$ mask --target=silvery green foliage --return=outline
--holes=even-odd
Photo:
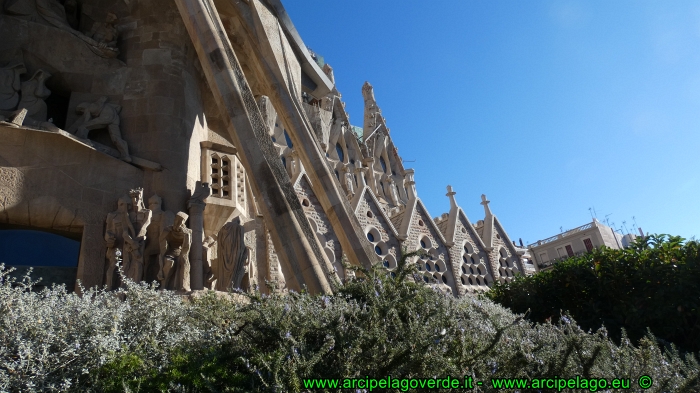
[[[156,364],[166,364],[172,348],[177,345],[195,341],[203,335],[186,321],[190,318],[189,311],[180,298],[166,291],[157,291],[144,284],[127,283],[127,289],[111,292],[99,289],[83,290],[83,295],[67,293],[64,287],[58,286],[37,292],[31,291],[32,282],[28,276],[19,282],[10,276],[4,266],[0,264],[0,392],[37,392],[90,391],[89,386],[99,385],[99,381],[91,381],[91,373],[110,362],[122,352],[135,352]]]
[[[582,331],[570,317],[564,315],[555,323],[533,324],[484,298],[472,297],[456,299],[399,277],[393,280],[379,269],[361,274],[364,278],[348,283],[334,295],[313,296],[303,293],[291,293],[286,296],[251,296],[251,304],[227,312],[223,307],[218,317],[229,322],[217,334],[218,348],[199,353],[181,371],[188,372],[203,385],[212,386],[207,391],[239,391],[226,389],[233,381],[245,391],[303,391],[303,378],[393,377],[392,378],[461,377],[471,375],[475,380],[485,382],[479,391],[491,391],[486,384],[491,378],[567,378],[579,375],[586,378],[631,378],[632,391],[642,391],[635,383],[641,375],[651,376],[655,382],[650,392],[698,391],[698,365],[693,356],[680,357],[677,352],[661,350],[651,335],[635,347],[626,338],[619,347],[609,339],[604,328],[592,334]],[[219,371],[218,375],[236,376],[230,379],[213,377],[197,365],[203,362],[217,365],[208,369]]]
[[[31,293],[29,279],[14,283],[0,266],[0,392],[158,392],[303,391],[302,378],[384,377],[390,374],[393,378],[460,377],[471,375],[476,380],[517,377],[544,378],[580,376],[600,378],[631,378],[633,391],[640,391],[635,382],[642,374],[654,378],[654,386],[646,392],[698,391],[698,365],[693,357],[661,349],[651,335],[636,346],[626,340],[616,346],[602,329],[594,333],[584,332],[566,314],[554,323],[534,324],[487,299],[476,297],[452,298],[399,275],[396,280],[386,275],[380,268],[364,272],[333,295],[313,296],[303,292],[269,296],[250,294],[247,305],[224,297],[208,296],[183,301],[182,297],[144,285],[127,282],[126,289],[113,292],[86,289],[80,297],[59,287]],[[490,391],[485,383],[479,391]],[[138,361],[126,365],[124,359]]]

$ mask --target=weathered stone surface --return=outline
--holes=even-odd
[[[333,291],[342,279],[351,278],[340,261],[368,267],[379,262],[393,271],[402,251],[423,248],[429,255],[419,260],[433,286],[457,295],[484,290],[493,282],[507,280],[520,268],[520,255],[485,202],[485,219],[475,228],[458,207],[450,190],[451,212],[433,222],[418,196],[412,170],[405,169],[369,82],[362,87],[365,107],[362,129],[351,125],[329,65],[321,66],[304,44],[279,0],[232,2],[215,0],[158,0],[117,2],[102,0],[78,3],[74,0],[0,0],[0,223],[45,230],[82,238],[76,278],[86,287],[105,284],[115,289],[120,284],[116,269],[120,262],[126,276],[137,281],[160,281],[162,288],[186,292],[205,288],[259,290],[264,292],[308,289],[316,293]],[[152,196],[145,207],[143,194]]]

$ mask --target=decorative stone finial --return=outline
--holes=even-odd
[[[417,195],[414,178],[414,169],[406,169],[404,172],[404,185],[407,189],[408,199],[411,200],[416,199]]]
[[[492,214],[492,213],[489,206],[490,201],[488,200],[485,194],[482,194],[481,197],[482,201],[480,204],[484,206],[485,213],[487,216],[491,216]]]
[[[447,186],[447,192],[446,196],[448,196],[450,200],[451,211],[457,208],[457,205],[454,195],[456,195],[456,192],[454,192],[452,186],[450,185]]]

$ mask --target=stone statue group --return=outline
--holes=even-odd
[[[45,100],[52,94],[45,84],[52,75],[46,70],[36,69],[28,80],[22,81],[20,77],[28,72],[22,61],[15,60],[0,66],[0,121],[9,121],[17,125],[22,125],[55,132],[60,130],[48,116],[48,109]],[[9,0],[4,2],[4,12],[11,15],[46,24],[70,33],[82,40],[98,56],[106,58],[115,58],[119,53],[117,46],[119,32],[116,15],[110,12],[106,16],[105,22],[95,23],[89,31],[82,32],[78,30],[75,21],[78,6],[76,0],[66,0],[63,5],[56,0]],[[120,154],[120,158],[128,163],[132,161],[127,144],[121,136],[119,115],[121,106],[108,102],[107,97],[99,97],[96,101],[80,103],[76,109],[79,119],[65,130],[82,139],[87,139],[90,130],[106,128],[113,143]]]
[[[118,271],[119,264],[124,276],[136,282],[144,281],[149,282],[158,281],[162,289],[181,291],[191,291],[191,270],[190,255],[193,239],[193,231],[185,225],[189,217],[185,212],[174,213],[162,210],[162,199],[157,195],[153,195],[148,201],[148,209],[144,205],[142,188],[135,188],[118,200],[117,210],[108,214],[106,222],[105,237],[107,245],[106,257],[108,265],[105,282],[108,289],[115,289],[122,285]],[[243,226],[238,216],[219,230],[216,240],[211,235],[202,242],[203,259],[202,274],[205,280],[204,287],[227,292],[231,288],[245,288],[246,280],[251,273],[250,254],[245,244]]]
[[[44,100],[50,96],[51,92],[44,83],[52,76],[47,71],[40,69],[35,72],[29,80],[22,81],[20,76],[27,72],[24,64],[20,62],[12,62],[4,67],[0,67],[0,121],[10,121],[20,126],[24,125],[51,131],[60,131],[48,117],[48,107]],[[121,106],[108,102],[107,97],[100,97],[94,102],[87,102],[81,103],[75,108],[79,118],[66,130],[81,139],[87,139],[90,131],[103,128],[107,129],[111,139],[120,154],[120,159],[131,163],[128,147],[121,135],[119,114],[121,110]]]

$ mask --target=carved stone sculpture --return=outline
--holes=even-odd
[[[22,97],[19,102],[17,109],[27,109],[26,117],[23,123],[31,126],[43,128],[54,131],[58,131],[58,127],[46,121],[48,110],[44,101],[47,98],[51,95],[51,91],[45,85],[47,79],[51,78],[51,74],[43,70],[37,70],[29,81],[23,82],[20,89],[22,93]]]
[[[389,178],[388,181],[387,181],[390,193],[390,198],[394,206],[398,206],[400,202],[396,186],[394,181],[393,178]]]
[[[227,291],[231,288],[241,288],[244,277],[248,271],[247,266],[249,253],[245,243],[243,226],[240,217],[236,218],[223,226],[218,235],[218,256],[216,266],[214,273],[216,277],[216,290],[223,291]]]
[[[109,290],[118,288],[119,278],[117,272],[117,263],[121,261],[124,250],[125,242],[125,235],[129,236],[133,238],[135,233],[129,214],[131,207],[131,198],[127,196],[122,196],[117,203],[117,210],[108,214],[106,221],[105,239],[108,247],[106,255],[108,262],[108,267],[106,275],[105,284]]]
[[[4,8],[7,13],[13,15],[30,17],[33,21],[43,21],[51,26],[70,33],[81,39],[89,46],[93,53],[106,58],[114,58],[119,54],[118,50],[94,39],[74,29],[69,22],[69,18],[63,5],[56,0],[6,0]],[[116,15],[114,21],[105,23],[109,23],[113,24],[116,19]],[[108,16],[108,21],[112,18]],[[73,4],[69,4],[69,9],[72,5]]]
[[[163,289],[190,291],[190,271],[189,252],[192,240],[192,232],[184,225],[188,218],[187,214],[183,212],[179,212],[175,215],[174,224],[166,228],[161,235],[161,270],[159,274],[159,280],[161,280]]]
[[[0,117],[4,118],[11,115],[14,110],[17,109],[20,99],[19,93],[21,88],[20,75],[26,73],[26,69],[21,62],[14,62],[3,68],[0,68]]]
[[[121,159],[126,162],[131,162],[127,143],[121,137],[119,112],[121,111],[121,106],[107,102],[107,97],[103,96],[93,103],[82,103],[77,106],[76,112],[82,115],[67,131],[74,133],[78,138],[87,139],[89,132],[96,129],[107,128],[111,139],[117,149],[121,155]]]
[[[171,211],[162,211],[162,199],[157,195],[153,195],[148,201],[151,214],[151,221],[147,228],[146,235],[144,259],[145,266],[144,281],[151,282],[157,279],[158,274],[161,269],[160,262],[161,244],[160,246],[161,234],[166,228],[173,225],[174,215]]]
[[[353,196],[355,194],[354,175],[351,170],[345,168],[344,173],[344,181],[346,190],[349,196]]]
[[[132,209],[129,213],[129,217],[133,230],[134,234],[124,234],[124,238],[125,244],[123,253],[124,255],[124,272],[127,277],[136,282],[142,281],[144,272],[144,259],[145,243],[148,227],[151,222],[152,216],[151,210],[145,208],[143,201],[143,188],[136,188],[129,191]]]
[[[115,25],[118,17],[113,13],[109,12],[104,23],[95,23],[92,28],[92,29],[87,35],[96,41],[99,45],[103,45],[107,48],[111,48],[116,50],[117,41],[119,32]]]

